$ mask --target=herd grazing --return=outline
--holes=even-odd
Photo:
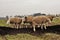
[[[43,28],[46,29],[48,28],[46,28],[49,23],[50,25],[52,21],[55,16],[48,16],[44,15],[46,16],[42,15],[44,16],[27,16],[20,18],[22,17],[12,17],[8,18],[7,23],[7,24],[11,25],[10,24],[14,26],[14,27],[18,29],[18,28],[23,27],[21,26],[25,24],[26,27],[29,28],[27,27],[32,27],[34,32],[35,30],[36,32],[36,27],[39,27],[37,28],[41,27],[42,30]],[[26,26],[29,24],[31,26]]]

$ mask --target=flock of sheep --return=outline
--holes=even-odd
[[[51,24],[52,21],[55,16],[53,16],[49,15],[51,16],[45,15],[42,16],[27,16],[20,18],[22,17],[12,17],[8,18],[7,23],[7,24],[11,25],[10,24],[17,28],[17,29],[25,26],[26,28],[31,27],[32,27],[34,32],[35,31],[37,30],[34,28],[38,27],[41,27],[42,30],[43,28],[46,29],[48,29],[45,27],[49,25],[47,24]],[[28,27],[28,25],[29,25],[29,26]]]

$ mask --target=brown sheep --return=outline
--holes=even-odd
[[[9,18],[7,22],[7,24],[11,24],[15,26],[16,28],[17,26],[17,30],[20,25],[22,21],[22,19],[18,17],[13,17],[15,18]]]
[[[33,16],[25,16],[24,25],[25,23],[27,28],[27,24],[33,25],[32,24],[32,22]]]
[[[39,28],[40,25],[42,30],[43,28],[43,24],[45,29],[47,28],[45,27],[49,24],[47,23],[51,23],[51,21],[48,17],[44,16],[37,16],[33,18],[32,24],[34,28],[33,29],[35,32],[35,27],[37,24]],[[47,25],[46,26],[46,24],[47,24]]]

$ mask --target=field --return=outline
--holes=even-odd
[[[60,25],[57,24],[60,24],[60,17],[58,18],[56,18],[51,22],[57,25],[49,26],[48,26],[46,30],[41,30],[40,28],[36,28],[36,32],[33,32],[32,28],[25,28],[19,29],[7,27],[9,26],[6,24],[6,20],[0,20],[0,40],[60,40],[60,26],[59,28]]]

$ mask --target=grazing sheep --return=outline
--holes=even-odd
[[[14,17],[12,18],[12,17],[7,20],[7,24],[11,24],[14,25],[18,30],[18,28],[20,25],[22,21],[22,19],[18,17]]]

